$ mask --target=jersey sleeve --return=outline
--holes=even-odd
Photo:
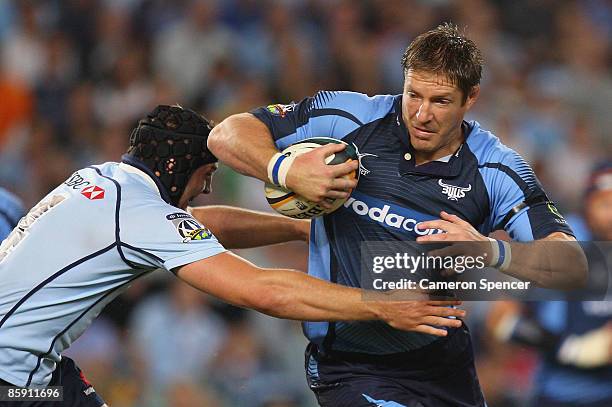
[[[314,96],[306,98],[299,102],[285,105],[281,104],[275,104],[255,109],[250,112],[269,128],[277,148],[281,150],[288,146],[304,139],[315,137],[329,137],[337,139],[342,139],[361,126],[385,116],[393,107],[393,97],[389,95],[380,95],[371,97],[360,93],[344,91],[321,91]]]
[[[543,238],[554,232],[562,232],[573,236],[573,232],[562,215],[547,195],[531,168],[517,152],[502,146],[489,160],[479,166],[489,193],[490,201],[490,230],[505,229],[513,239],[519,241],[530,241]]]
[[[175,268],[225,252],[226,250],[211,232],[188,213],[161,202],[142,205],[122,213],[122,218],[120,235],[122,250],[127,261],[141,267],[148,268],[161,268],[171,271]]]

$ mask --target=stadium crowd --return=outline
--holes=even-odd
[[[197,110],[214,120],[262,105],[297,101],[322,89],[349,89],[371,94],[390,93],[402,88],[401,55],[411,39],[441,22],[450,20],[464,27],[482,50],[486,60],[480,101],[469,115],[489,127],[529,161],[552,199],[564,213],[578,212],[586,179],[593,164],[612,155],[612,75],[611,70],[612,6],[608,0],[511,0],[216,0],[9,0],[0,4],[0,184],[20,196],[29,208],[81,166],[117,159],[126,149],[129,132],[137,118],[157,104],[177,103]],[[298,323],[277,320],[224,305],[163,274],[139,282],[107,308],[103,316],[70,350],[110,406],[214,406],[251,407],[311,406],[314,402],[303,377],[302,355],[305,342]],[[489,407],[524,406],[536,357],[527,350],[494,345],[481,331],[487,304],[472,304],[469,320],[472,332],[478,340],[479,372]],[[198,203],[220,203],[265,210],[262,185],[222,167],[215,179],[213,194]],[[306,245],[294,244],[285,247],[242,252],[261,265],[306,268]]]

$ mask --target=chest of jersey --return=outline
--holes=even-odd
[[[486,189],[477,168],[477,161],[470,156],[470,152],[462,150],[447,163],[439,162],[429,168],[414,166],[413,153],[408,144],[402,141],[393,117],[388,117],[372,125],[362,127],[347,137],[345,141],[354,143],[360,152],[360,177],[358,185],[341,210],[345,216],[354,216],[363,227],[370,224],[382,227],[403,238],[407,238],[440,232],[436,230],[421,230],[416,226],[419,222],[438,218],[441,211],[457,215],[478,228],[488,215],[489,204]]]

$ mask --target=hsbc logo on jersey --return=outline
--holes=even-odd
[[[94,185],[84,188],[81,192],[81,194],[90,200],[94,200],[103,199],[105,195],[105,193],[104,189]]]

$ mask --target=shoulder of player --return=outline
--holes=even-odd
[[[524,161],[522,157],[516,151],[502,143],[501,140],[490,131],[481,128],[479,123],[475,121],[468,122],[471,129],[468,137],[466,143],[472,152],[477,157],[479,167],[498,165],[504,165],[510,167],[514,167],[518,165],[522,165]]]
[[[373,121],[386,115],[393,110],[394,106],[395,96],[391,95],[377,95],[371,96],[362,93],[350,91],[321,91],[314,95],[309,106],[311,110],[326,110],[333,115],[335,110],[339,115],[347,114],[351,115],[359,124],[364,124]]]
[[[474,126],[467,141],[468,146],[478,160],[478,169],[483,178],[484,182],[497,193],[505,194],[510,186],[514,185],[518,186],[523,193],[528,193],[528,191],[535,191],[540,189],[537,179],[532,169],[522,156],[515,151],[502,143],[494,134],[488,131],[480,129],[477,122],[469,122]]]

